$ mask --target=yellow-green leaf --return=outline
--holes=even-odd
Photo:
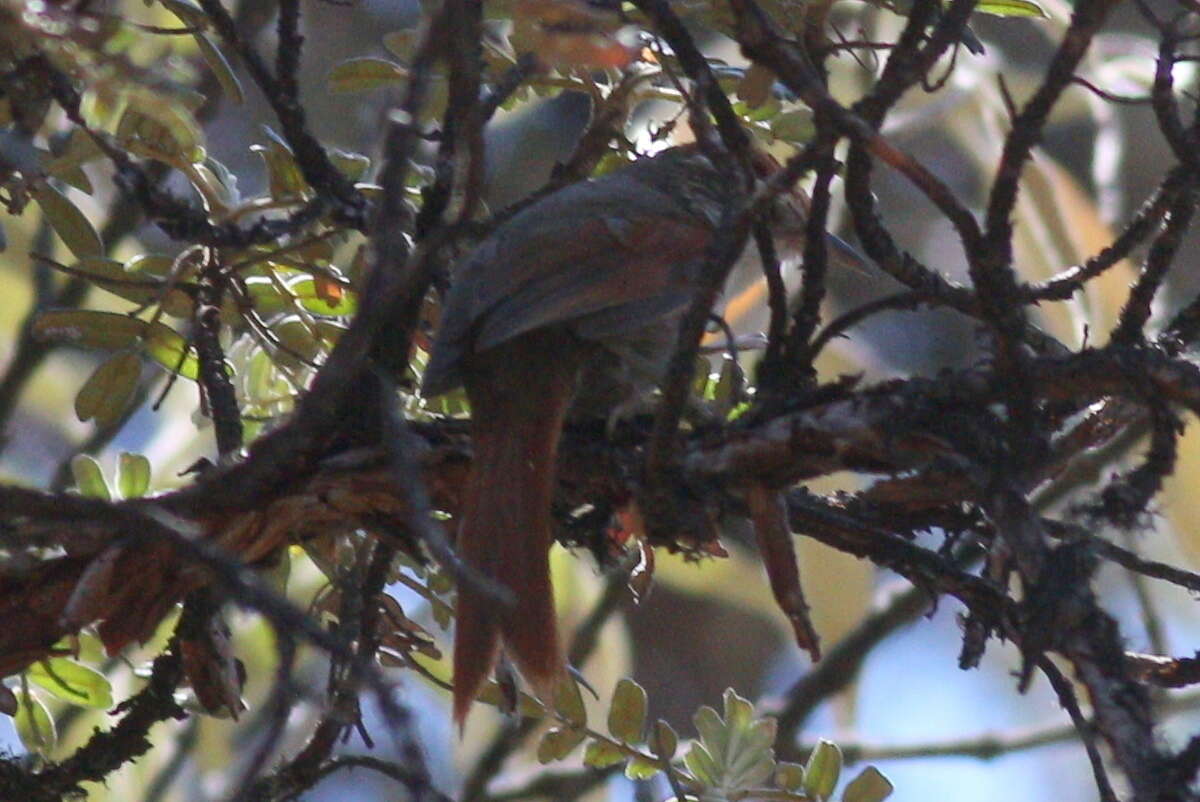
[[[1048,16],[1044,9],[1037,3],[1030,0],[983,0],[976,7],[976,12],[1006,17],[1029,17],[1044,18]]]
[[[584,764],[594,768],[601,769],[620,764],[626,759],[626,755],[613,743],[601,740],[592,740],[586,747],[583,759]]]
[[[136,391],[142,368],[141,358],[127,350],[113,355],[98,366],[77,393],[74,404],[76,414],[80,421],[94,420],[99,426],[106,427],[118,421],[126,410]]]
[[[163,6],[178,17],[186,26],[203,29],[208,26],[208,20],[204,11],[194,4],[183,0],[160,0]]]
[[[662,771],[662,767],[655,762],[642,757],[635,757],[626,764],[624,772],[627,779],[637,781],[650,779]]]
[[[30,693],[21,693],[19,697],[19,704],[14,723],[17,733],[23,745],[31,752],[45,755],[55,746],[57,738],[54,723],[44,703],[36,696]]]
[[[565,727],[556,727],[549,730],[542,736],[537,749],[537,757],[540,763],[544,764],[563,759],[581,743],[586,736],[586,732],[583,728]]]
[[[71,459],[70,466],[77,490],[86,497],[107,500],[111,500],[111,493],[99,465],[95,459],[89,455],[79,454]]]
[[[608,717],[608,730],[617,739],[629,744],[640,743],[646,722],[647,696],[644,688],[632,680],[627,678],[619,681],[614,691]]]
[[[821,739],[807,761],[803,788],[806,793],[820,800],[826,799],[833,793],[839,778],[843,762],[841,751],[837,745],[825,739]]]
[[[297,297],[302,307],[313,314],[329,316],[352,316],[357,310],[357,297],[352,291],[333,281],[326,279],[305,278],[291,283],[288,287]]]
[[[403,66],[385,59],[370,57],[349,59],[337,65],[330,72],[328,84],[329,92],[352,92],[370,90],[395,84],[404,80],[408,72]]]
[[[124,452],[119,455],[117,470],[117,487],[122,497],[127,499],[140,497],[145,495],[149,488],[151,473],[150,461],[144,455]]]
[[[31,193],[38,203],[50,225],[77,259],[102,256],[104,248],[101,238],[84,213],[62,193],[48,183],[44,182],[31,188]]]
[[[98,671],[66,658],[56,657],[36,663],[27,670],[29,680],[60,699],[76,705],[98,708],[110,708],[113,704],[111,685],[106,677]]]
[[[846,787],[842,796],[843,802],[880,802],[890,796],[894,789],[891,782],[873,766],[868,766],[853,780]]]

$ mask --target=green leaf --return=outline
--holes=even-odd
[[[477,697],[477,701],[488,704],[503,710],[507,710],[507,700],[495,681],[488,681],[481,689]],[[522,716],[534,718],[544,717],[546,713],[546,708],[530,695],[522,692],[518,694],[517,712]],[[432,611],[436,614],[445,607],[435,606]]]
[[[637,683],[627,678],[619,681],[614,691],[608,715],[608,730],[618,740],[631,744],[640,743],[646,722],[647,702],[647,692]]]
[[[775,769],[774,753],[771,747],[774,742],[777,728],[774,719],[758,719],[741,728],[731,730],[731,739],[725,767],[727,785],[736,788],[747,787],[765,782]]]
[[[678,745],[678,735],[668,722],[661,719],[655,722],[652,732],[650,742],[651,749],[657,757],[665,761],[670,761],[676,753]]]
[[[203,132],[187,105],[188,98],[178,94],[167,94],[143,88],[126,91],[123,99],[126,105],[117,124],[116,137],[121,144],[135,154],[173,164],[179,162],[196,163],[204,159]]]
[[[694,742],[684,758],[684,764],[696,779],[705,786],[714,787],[720,782],[721,774],[720,769],[709,752],[701,742]]]
[[[197,169],[202,169],[210,175],[209,183],[215,191],[228,206],[240,202],[241,196],[238,187],[237,177],[224,163],[209,155],[202,164],[197,165]]]
[[[976,7],[975,12],[980,13],[985,13],[997,16],[1008,17],[1045,18],[1049,16],[1039,4],[1030,0],[982,0]]]
[[[837,784],[843,763],[841,750],[832,742],[821,738],[807,761],[803,788],[806,793],[821,800],[827,799],[833,792]]]
[[[328,90],[335,93],[365,91],[392,85],[404,80],[409,72],[402,66],[389,60],[371,57],[349,59],[337,65],[329,72]]]
[[[151,467],[149,461],[144,455],[126,452],[122,452],[118,460],[116,482],[121,496],[126,499],[139,498],[145,495],[149,488],[151,476]]]
[[[127,409],[136,392],[142,369],[141,359],[134,353],[123,351],[114,354],[98,366],[77,393],[74,404],[76,414],[80,421],[94,420],[100,427],[107,427],[117,422]]]
[[[329,151],[330,160],[343,174],[349,180],[353,182],[359,181],[365,174],[370,167],[370,159],[365,155],[334,148]]]
[[[780,762],[776,765],[774,781],[776,786],[787,791],[796,791],[802,788],[805,774],[802,764],[791,762]]]
[[[72,130],[62,147],[54,150],[54,158],[46,165],[46,169],[53,174],[57,175],[57,170],[65,170],[71,167],[75,167],[102,157],[104,154],[91,135],[81,129],[77,128]]]
[[[811,112],[806,110],[795,110],[782,113],[772,119],[769,124],[773,135],[785,141],[795,143],[808,143],[815,134],[815,127]]]
[[[585,727],[587,722],[587,712],[578,683],[568,677],[560,681],[555,690],[554,706],[556,711],[571,724],[577,727]]]
[[[48,183],[44,182],[31,188],[31,193],[38,203],[50,225],[77,259],[102,256],[104,248],[102,240],[94,227],[80,209],[61,192]]]
[[[702,706],[693,716],[693,723],[708,753],[714,758],[722,762],[726,753],[728,744],[728,733],[724,723],[717,712],[712,707]]]
[[[46,172],[90,196],[94,193],[94,188],[85,171],[78,165],[57,166],[52,172],[48,167]]]
[[[694,394],[706,399],[711,399],[711,366],[707,357],[701,356],[697,356],[693,369],[692,390]]]
[[[701,770],[711,774],[715,786],[727,790],[745,789],[761,783],[770,777],[776,766],[772,747],[776,731],[776,722],[769,718],[757,718],[752,704],[729,688],[723,696],[725,715],[723,719],[713,708],[704,707],[697,711],[693,719],[700,737],[699,745],[703,745],[703,751],[684,759],[695,761]],[[706,756],[711,762],[711,766],[704,765]]]
[[[603,740],[591,740],[586,747],[583,759],[584,764],[594,768],[601,769],[620,764],[626,760],[627,755],[613,743]]]
[[[773,95],[769,95],[760,106],[752,107],[743,102],[735,103],[733,108],[736,113],[751,123],[759,123],[770,120],[780,113],[782,105],[779,99]]]
[[[141,346],[147,355],[169,370],[177,370],[182,376],[194,380],[198,377],[198,362],[182,336],[163,324],[145,321],[120,314],[87,310],[50,310],[39,315],[33,326],[33,335],[41,340],[66,342],[85,347],[113,350]]]
[[[246,290],[258,315],[267,319],[275,316],[290,309],[285,295],[278,284],[266,276],[250,276],[245,279]]]
[[[66,658],[57,657],[35,663],[27,670],[29,680],[64,701],[81,706],[106,709],[113,705],[112,689],[108,679],[98,671]]]
[[[296,296],[300,304],[305,310],[315,314],[327,316],[352,316],[357,310],[357,296],[350,290],[335,282],[325,279],[304,278],[289,284],[289,288]]]
[[[873,766],[868,766],[853,780],[846,787],[842,796],[843,802],[880,802],[890,796],[894,789],[891,782]]]
[[[165,279],[170,275],[174,261],[171,257],[152,254],[139,254],[125,263],[117,273],[112,271],[111,260],[86,260],[73,266],[76,270],[84,270],[95,275],[97,286],[120,297],[134,302],[140,305],[158,303],[164,313],[177,317],[191,317],[195,305],[193,298],[185,291],[177,286],[167,289],[168,284],[183,280],[190,271],[185,265],[180,275],[172,277],[169,282]]]
[[[776,767],[773,750],[766,748],[746,748],[739,751],[736,757],[726,768],[724,786],[732,788],[745,788],[755,786],[763,783],[771,776]]]
[[[241,105],[245,99],[241,84],[228,61],[213,41],[205,33],[198,33],[194,37],[202,56],[214,74],[226,95],[235,103]]]
[[[751,726],[754,721],[754,709],[752,703],[739,695],[731,688],[727,688],[723,696],[725,716],[725,724],[728,730],[743,730]]]
[[[276,200],[289,200],[303,197],[308,190],[308,185],[289,147],[268,127],[264,126],[264,130],[268,137],[268,145],[252,145],[251,150],[259,154],[264,161],[268,174],[268,183],[270,196]]]
[[[147,322],[143,342],[146,353],[163,367],[170,371],[176,371],[186,379],[197,380],[199,373],[199,363],[185,340],[175,331],[160,323],[148,324]]]
[[[447,573],[438,569],[430,574],[428,582],[429,589],[434,593],[440,595],[447,595],[454,587],[454,579]]]
[[[70,465],[77,490],[85,497],[111,500],[111,493],[98,463],[91,455],[79,454],[72,458]]]
[[[627,763],[624,772],[626,778],[634,781],[647,780],[652,778],[662,771],[662,767],[657,763],[642,757],[635,757]]]
[[[540,763],[545,764],[563,759],[581,743],[586,737],[586,732],[583,728],[567,727],[556,727],[549,730],[542,736],[537,749],[537,758]]]
[[[407,61],[411,58],[416,41],[416,29],[404,29],[390,32],[382,36],[382,43],[387,50],[403,61]]]
[[[721,411],[726,414],[734,405],[734,392],[737,386],[740,370],[737,362],[733,359],[726,357],[722,361],[718,379],[713,388],[713,400],[718,404]]]
[[[283,362],[291,364],[298,362],[312,364],[322,351],[322,345],[305,322],[295,315],[274,322],[271,326],[271,330],[283,347],[278,357]]]
[[[166,278],[172,271],[175,261],[172,257],[161,254],[142,253],[133,257],[126,262],[124,268],[127,273],[150,276],[158,278]],[[182,275],[176,278],[187,278]]]
[[[46,755],[54,748],[57,738],[54,722],[45,705],[36,695],[29,693],[20,693],[18,697],[19,704],[14,723],[17,733],[23,745],[31,752]]]
[[[216,172],[209,167],[209,163],[216,163],[215,160],[206,158],[203,162],[193,164],[188,176],[190,182],[200,195],[203,200],[205,210],[218,217],[227,212],[234,199]]]

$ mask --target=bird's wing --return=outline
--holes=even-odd
[[[690,274],[701,259],[712,233],[709,227],[676,208],[668,196],[631,180],[603,180],[562,190],[520,213],[485,240],[456,273],[423,383],[424,395],[435,395],[458,386],[460,361],[470,353],[486,350],[534,329],[573,322],[604,311],[604,333],[617,334],[623,327],[622,308],[629,308],[628,328],[645,326],[647,309],[687,303]],[[579,333],[588,336],[586,323]]]

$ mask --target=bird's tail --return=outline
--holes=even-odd
[[[548,557],[552,540],[551,511],[558,437],[574,388],[576,373],[574,359],[545,359],[557,349],[537,349],[538,337],[519,338],[512,348],[502,346],[489,351],[470,370],[465,384],[472,404],[473,466],[463,503],[457,545],[459,556],[479,575],[510,591],[513,605],[505,605],[481,588],[462,582],[458,592],[454,654],[454,719],[462,728],[473,701],[494,666],[501,644],[536,693],[549,700],[565,666],[558,638]]]

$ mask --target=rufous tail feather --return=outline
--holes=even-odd
[[[550,507],[554,488],[557,445],[562,422],[574,388],[575,376],[571,359],[555,360],[535,345],[541,338],[531,338],[531,350],[523,350],[523,338],[471,370],[466,383],[472,405],[473,465],[464,499],[457,542],[458,555],[476,572],[510,590],[515,604],[507,608],[490,594],[463,582],[458,591],[454,653],[454,719],[461,729],[480,689],[494,667],[501,644],[536,693],[548,701],[565,667],[558,639],[548,554],[552,539]]]

